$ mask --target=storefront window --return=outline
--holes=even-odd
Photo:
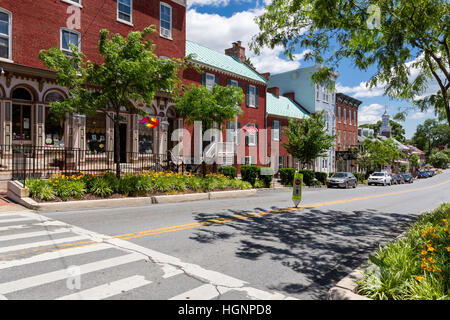
[[[88,147],[87,154],[94,154],[105,153],[106,147],[106,115],[102,113],[98,113],[94,116],[88,116],[86,119],[86,135],[87,149]]]
[[[140,122],[143,118],[143,116],[139,117],[139,154],[152,154],[154,149],[154,135],[156,129],[157,131],[157,128],[149,128]],[[153,108],[148,106],[144,109],[148,116],[154,116],[155,112]]]
[[[55,146],[59,146],[63,147],[65,139],[64,138],[64,126],[63,121],[50,112],[50,107],[45,107],[45,144],[48,146],[52,145]]]
[[[25,105],[13,104],[12,109],[13,134],[13,140],[31,140],[31,105]]]

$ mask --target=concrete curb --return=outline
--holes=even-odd
[[[252,189],[248,190],[238,190],[187,194],[169,195],[145,197],[137,197],[110,199],[86,200],[60,202],[47,202],[39,203],[28,197],[21,198],[15,195],[12,195],[12,200],[32,210],[45,211],[60,211],[80,209],[112,208],[140,206],[156,204],[179,203],[193,201],[219,199],[226,199],[248,197],[257,195],[257,189]]]

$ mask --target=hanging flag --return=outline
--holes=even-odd
[[[150,128],[154,128],[158,126],[159,124],[159,123],[158,119],[151,117],[146,116],[139,122]]]
[[[252,135],[257,133],[258,131],[258,129],[254,126],[247,126],[243,128],[248,134]]]

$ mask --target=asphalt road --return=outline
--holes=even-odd
[[[300,208],[292,208],[291,193],[286,190],[260,191],[257,197],[234,199],[111,209],[37,213],[29,211],[0,213],[0,299],[212,299],[326,299],[327,291],[337,282],[365,261],[369,253],[397,236],[422,213],[435,208],[443,202],[450,202],[450,169],[442,174],[406,185],[359,187],[355,189],[321,189],[304,191]]]

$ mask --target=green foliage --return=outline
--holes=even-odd
[[[46,201],[54,200],[56,198],[56,194],[52,187],[48,182],[49,181],[38,179],[27,179],[25,184],[28,189],[29,189],[30,197]]]
[[[450,126],[450,75],[449,70],[450,49],[449,36],[450,2],[442,0],[391,1],[387,0],[359,1],[337,0],[333,1],[323,0],[312,1],[306,0],[273,0],[256,20],[260,30],[249,46],[258,54],[265,45],[272,48],[283,45],[286,54],[292,59],[294,54],[301,48],[309,50],[305,60],[313,60],[318,67],[312,78],[317,83],[325,83],[329,87],[335,87],[330,66],[337,69],[344,60],[362,71],[377,70],[368,83],[368,88],[383,87],[384,94],[392,98],[409,100],[423,110],[433,108],[437,114],[445,115]],[[425,94],[433,81],[437,82],[437,86],[432,95]],[[417,99],[418,95],[426,98]]]
[[[103,177],[98,177],[93,179],[91,183],[90,182],[89,192],[96,196],[102,197],[104,198],[109,196],[113,194],[114,192],[114,187],[110,184],[108,180]]]
[[[300,122],[296,119],[289,119],[289,125],[285,132],[288,138],[288,144],[282,143],[283,146],[289,154],[298,159],[303,163],[308,164],[312,164],[315,158],[326,156],[326,152],[333,146],[336,137],[329,135],[326,130],[326,121],[324,118],[324,113],[323,111],[316,114],[316,116],[304,119]]]
[[[279,169],[281,184],[282,184],[286,186],[292,186],[293,184],[295,173],[295,169],[293,168],[281,168]]]
[[[264,188],[265,186],[264,181],[259,180],[258,179],[255,183],[254,187],[257,188]]]
[[[326,185],[327,179],[327,173],[323,172],[315,172],[315,177],[322,185]]]
[[[370,256],[370,264],[364,273],[364,277],[359,283],[359,293],[374,299],[419,300],[450,300],[449,290],[450,284],[450,253],[448,249],[448,233],[450,217],[450,204],[443,204],[436,210],[420,217],[417,222],[408,229],[405,237],[388,244],[384,247],[380,247],[374,256]]]
[[[430,163],[436,168],[445,168],[448,162],[450,162],[450,160],[446,153],[441,152],[437,152],[437,153],[432,154],[430,158]]]
[[[364,183],[365,177],[365,175],[360,173],[353,173],[353,174],[357,179],[358,183]]]
[[[270,188],[273,178],[274,174],[274,170],[272,168],[268,167],[259,167],[258,181],[262,182],[262,185],[266,188]]]
[[[238,189],[243,190],[250,189],[252,188],[252,184],[249,182],[237,179],[235,179],[231,180],[231,183],[230,183],[233,189]]]
[[[196,121],[201,121],[204,129],[211,128],[214,121],[221,125],[226,121],[235,118],[235,116],[241,115],[243,111],[239,106],[244,102],[244,95],[242,89],[231,86],[224,87],[216,85],[210,90],[204,86],[196,86],[192,84],[183,88],[183,94],[176,97],[176,109],[178,116],[184,118],[189,125]]]
[[[420,158],[417,154],[413,154],[409,159],[409,163],[412,169],[413,168],[418,168],[419,166],[419,162]]]
[[[76,181],[64,180],[57,184],[55,188],[56,193],[60,197],[62,201],[66,201],[71,197],[72,197],[77,200],[82,198],[87,191],[85,183],[82,181]]]
[[[400,157],[396,143],[390,138],[385,140],[381,141],[377,139],[368,138],[364,141],[363,145],[364,151],[365,149],[367,159],[364,160],[368,162],[367,163],[375,165],[379,169],[384,165],[390,164],[399,159]]]
[[[137,181],[135,180],[137,180],[135,176],[130,174],[127,174],[120,178],[118,185],[118,193],[119,193],[126,196],[131,196],[135,194],[136,192],[135,186]]]
[[[237,174],[237,170],[236,167],[232,166],[223,166],[218,169],[219,173],[224,175],[232,179],[236,178]]]
[[[330,177],[336,172],[329,172],[328,175],[328,177]]]
[[[313,170],[309,170],[303,169],[305,170],[299,170],[299,173],[303,174],[303,181],[307,186],[311,186],[313,185],[313,181],[315,178],[315,173]]]
[[[391,127],[391,131],[393,139],[394,138],[398,141],[402,143],[406,143],[406,138],[405,136],[406,132],[402,125],[398,122],[391,120],[390,119],[389,124]],[[358,127],[365,128],[375,129],[374,130],[375,133],[380,133],[380,130],[382,122],[380,119],[376,124],[363,124]]]
[[[104,113],[114,123],[115,131],[115,162],[119,163],[120,147],[120,137],[118,128],[120,120],[119,114],[122,108],[131,113],[145,115],[144,110],[137,107],[138,103],[147,104],[152,104],[157,91],[161,90],[170,93],[177,92],[181,81],[179,77],[182,61],[177,59],[161,59],[155,52],[155,46],[149,38],[155,31],[154,27],[149,27],[142,31],[131,31],[126,38],[119,34],[110,35],[109,31],[105,29],[101,30],[97,48],[101,58],[101,64],[85,60],[83,56],[74,45],[71,45],[73,57],[68,59],[66,54],[56,47],[41,51],[39,57],[46,67],[56,72],[56,79],[58,84],[69,89],[69,96],[66,100],[51,103],[51,112],[63,118],[67,113],[71,114],[75,113],[92,115],[99,111]],[[108,112],[114,112],[115,116],[111,117]]]
[[[418,148],[426,153],[428,159],[432,152],[432,150],[440,146],[450,145],[450,129],[448,124],[441,123],[435,119],[426,119],[423,124],[418,125],[412,139],[411,143]]]
[[[242,180],[250,183],[254,186],[255,183],[259,175],[260,170],[259,167],[252,165],[242,165],[241,168],[241,172]]]

